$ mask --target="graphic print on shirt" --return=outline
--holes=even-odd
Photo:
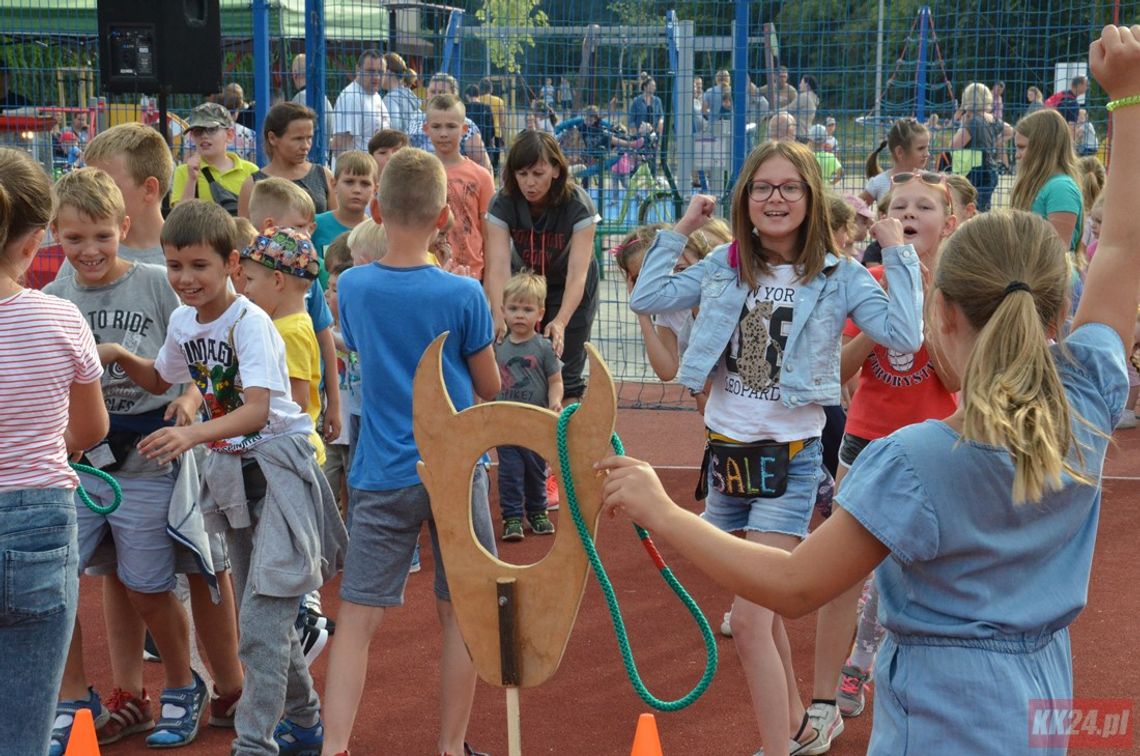
[[[225,342],[205,337],[196,338],[181,344],[187,366],[193,380],[202,394],[211,419],[215,419],[243,407],[242,390],[237,353],[234,343],[234,331],[245,314],[244,310],[227,331]],[[208,442],[209,448],[230,453],[241,451],[223,439]],[[260,434],[256,432],[244,436],[240,447],[244,448],[257,439]]]
[[[936,375],[929,353],[923,346],[918,353],[909,354],[887,349],[877,344],[868,359],[868,365],[872,375],[876,380],[896,388],[919,385]]]
[[[537,231],[530,229],[515,228],[510,231],[514,246],[522,261],[522,267],[543,275],[547,275],[547,265],[552,266],[567,246],[570,239],[569,235],[556,231]]]
[[[96,345],[107,341],[120,343],[126,350],[138,355],[141,342],[150,335],[151,328],[155,326],[155,320],[145,312],[120,309],[96,309],[84,313],[91,329]],[[107,411],[114,414],[130,414],[131,410],[143,397],[141,390],[130,379],[119,363],[114,363],[105,369],[102,388]]]
[[[500,400],[528,402],[538,389],[533,383],[531,376],[537,373],[540,368],[539,360],[536,355],[529,354],[512,357],[507,363],[500,365],[501,385]],[[543,393],[546,387],[542,387]]]
[[[449,176],[447,182],[447,193],[448,205],[455,218],[455,223],[448,235],[454,249],[466,251],[468,247],[466,240],[476,234],[482,235],[481,219],[470,212],[473,207],[478,212],[479,205],[479,185],[474,181],[466,178]],[[476,261],[464,259],[459,261],[465,265]]]
[[[729,343],[725,356],[727,372],[725,390],[733,394],[771,401],[780,401],[779,382],[784,352],[791,329],[795,292],[795,287],[761,285],[747,297],[743,307],[737,329]]]

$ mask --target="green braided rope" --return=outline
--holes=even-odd
[[[105,516],[115,511],[121,503],[122,497],[121,488],[115,478],[105,471],[86,465],[75,463],[69,463],[74,470],[98,477],[108,484],[114,494],[114,498],[111,504],[105,507],[97,504],[91,498],[82,485],[77,487],[76,492],[80,499],[89,509],[98,514]]]
[[[645,686],[638,671],[615,592],[602,564],[579,507],[572,477],[567,440],[567,427],[570,417],[579,407],[572,403],[561,411],[557,426],[557,450],[568,501],[568,508],[580,539],[585,549],[590,566],[604,594],[629,680],[637,693],[646,704],[660,711],[679,711],[694,703],[707,689],[716,672],[718,657],[715,636],[703,612],[657,553],[648,532],[635,523],[634,527],[639,537],[657,563],[664,580],[683,603],[695,620],[701,632],[706,648],[706,666],[703,676],[694,688],[679,700],[667,701],[656,698]],[[624,448],[618,435],[614,433],[610,441],[616,454],[624,455]]]

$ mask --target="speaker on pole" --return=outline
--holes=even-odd
[[[104,90],[111,93],[131,93],[163,90],[183,94],[213,94],[222,89],[222,56],[219,0],[98,0],[97,13],[98,22],[101,82]]]

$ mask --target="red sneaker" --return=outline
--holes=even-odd
[[[130,692],[115,688],[109,698],[104,701],[104,706],[108,709],[110,716],[107,722],[97,730],[97,738],[99,745],[115,743],[130,735],[152,730],[156,725],[151,711],[151,700],[144,689],[140,697],[136,697]]]
[[[546,482],[547,511],[554,511],[559,509],[560,499],[557,481],[552,472],[548,470]]]
[[[208,722],[210,726],[219,727],[233,728],[236,708],[242,694],[242,689],[238,689],[235,693],[225,696],[220,695],[215,685],[210,702],[210,714]]]

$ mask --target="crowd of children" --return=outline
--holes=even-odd
[[[556,411],[582,395],[582,347],[596,306],[597,268],[589,254],[597,216],[553,139],[529,132],[510,149],[502,192],[484,167],[461,154],[465,104],[446,93],[428,102],[423,127],[435,154],[408,147],[406,134],[382,129],[359,151],[340,154],[334,174],[307,161],[313,123],[303,107],[278,105],[265,126],[272,162],[261,172],[225,150],[229,113],[203,105],[190,118],[200,156],[177,170],[158,132],[135,123],[111,128],[90,140],[82,167],[52,185],[27,155],[0,149],[0,433],[0,488],[5,674],[29,683],[0,719],[0,741],[15,752],[65,754],[78,711],[90,709],[101,744],[144,733],[151,748],[192,743],[202,722],[234,729],[233,754],[346,755],[362,698],[370,646],[390,607],[400,606],[428,526],[441,637],[438,753],[477,755],[466,739],[477,679],[454,613],[412,430],[412,380],[424,348],[445,331],[441,374],[457,411],[480,401],[517,401]],[[765,141],[747,157],[724,223],[711,196],[697,195],[677,225],[637,228],[614,249],[654,372],[689,388],[707,426],[696,516],[672,504],[650,466],[627,457],[602,460],[606,506],[648,526],[736,596],[725,622],[741,661],[764,754],[825,754],[877,684],[871,753],[1023,751],[1029,700],[1073,697],[1067,627],[1084,605],[1100,504],[1099,473],[1113,429],[1136,424],[1140,222],[1126,211],[1140,163],[1140,28],[1107,27],[1090,52],[1091,67],[1118,110],[1113,161],[1106,183],[1098,161],[1076,163],[1070,131],[1054,110],[1031,113],[1012,132],[1019,162],[1011,209],[978,213],[979,194],[964,176],[926,172],[930,134],[916,121],[898,121],[886,138],[893,168],[881,173],[872,154],[866,192],[842,198],[829,188],[842,174],[823,126],[809,130],[810,143]],[[497,448],[501,541],[554,533],[546,462],[524,447]],[[101,576],[111,672],[107,697],[88,676],[76,607],[80,574]],[[813,700],[801,701],[783,619],[819,609]],[[486,463],[472,474],[471,529],[485,550],[497,553]],[[42,293],[20,284],[48,229],[67,261]],[[152,637],[164,668],[157,706],[142,684],[144,632]],[[308,669],[335,629],[323,701]],[[340,572],[337,623],[322,614],[320,589]],[[923,705],[966,687],[976,699],[968,711]],[[105,515],[113,488],[69,460],[114,474],[123,502]],[[196,639],[205,650],[213,687],[190,665]],[[199,638],[175,587],[184,579]],[[827,520],[808,537],[817,508]],[[80,484],[94,502],[73,499]]]

